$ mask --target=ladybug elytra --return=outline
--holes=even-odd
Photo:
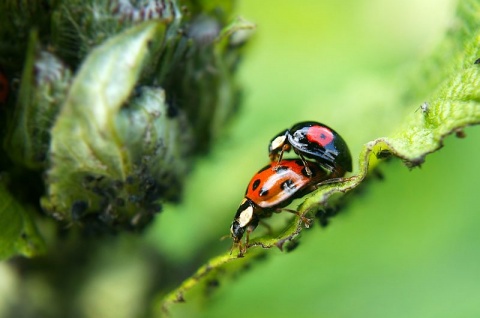
[[[314,162],[297,159],[285,159],[278,162],[273,162],[266,166],[255,174],[251,180],[246,190],[245,196],[238,209],[231,226],[230,232],[235,245],[239,245],[240,253],[243,254],[247,247],[250,233],[258,226],[260,219],[270,217],[273,212],[281,212],[283,208],[290,204],[294,199],[299,198],[305,195],[315,189],[317,184],[327,179],[331,178],[326,171]],[[245,247],[242,249],[241,240],[246,231]],[[284,210],[300,215],[295,211],[283,209]],[[308,219],[301,217],[304,222],[308,224]],[[306,173],[309,168],[310,174]]]
[[[270,141],[268,150],[271,161],[282,161],[283,153],[292,150],[301,158],[307,168],[307,174],[309,167],[305,158],[314,160],[328,171],[343,175],[347,171],[352,171],[352,161],[350,152],[346,143],[342,137],[335,131],[331,128],[321,123],[312,121],[296,123],[292,128],[283,131],[278,134]]]

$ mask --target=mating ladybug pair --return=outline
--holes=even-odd
[[[318,184],[328,179],[343,177],[347,171],[352,171],[352,161],[349,149],[341,136],[332,129],[325,125],[317,122],[309,121],[296,124],[290,129],[284,130],[271,140],[268,148],[271,163],[256,173],[251,180],[246,190],[245,196],[238,209],[231,226],[231,236],[234,242],[234,246],[238,245],[242,255],[248,246],[249,235],[258,225],[262,218],[270,217],[273,212],[287,211],[299,215],[297,211],[284,208],[294,200],[303,196],[316,189]],[[292,149],[300,157],[296,159],[282,159],[284,154]],[[242,246],[241,240],[246,231],[245,245]],[[303,222],[308,224],[309,220],[300,215]],[[313,162],[306,159],[313,159]]]

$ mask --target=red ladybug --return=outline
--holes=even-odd
[[[245,198],[241,203],[238,209],[231,226],[230,232],[235,245],[239,245],[240,253],[244,253],[248,244],[249,234],[258,226],[260,219],[270,217],[273,212],[281,212],[282,208],[290,204],[294,199],[299,198],[314,190],[317,184],[332,177],[316,163],[308,161],[303,162],[299,159],[286,159],[279,162],[271,163],[256,173],[251,180],[246,190]],[[245,247],[242,248],[241,240],[246,230],[247,233]],[[311,174],[307,174],[307,167],[303,164],[307,164]],[[296,211],[282,209],[294,213],[298,215]],[[308,223],[308,219],[302,218],[304,222]]]
[[[352,171],[352,161],[350,152],[346,143],[342,137],[331,128],[321,123],[312,121],[296,123],[292,128],[283,131],[276,135],[270,142],[268,151],[271,161],[279,161],[283,158],[283,153],[292,149],[297,153],[305,164],[305,158],[313,159],[328,171],[343,175],[348,171]]]

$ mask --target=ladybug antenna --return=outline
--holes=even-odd
[[[226,239],[231,237],[231,234],[227,234],[223,236],[218,240],[222,241]]]

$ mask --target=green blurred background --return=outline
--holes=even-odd
[[[358,154],[363,144],[375,138],[388,135],[421,105],[401,105],[399,87],[408,86],[408,72],[418,61],[432,51],[452,22],[456,1],[448,0],[397,1],[391,0],[321,1],[246,0],[238,2],[237,12],[259,26],[239,73],[245,86],[244,102],[236,120],[210,153],[198,161],[185,190],[183,204],[176,206],[167,206],[144,236],[124,235],[95,250],[93,259],[85,270],[92,273],[88,280],[80,282],[76,302],[85,317],[133,317],[144,311],[146,290],[152,280],[163,282],[155,289],[166,291],[175,287],[211,257],[230,248],[230,240],[220,241],[220,237],[228,233],[230,224],[249,180],[256,171],[268,162],[267,143],[273,135],[299,121],[314,120],[323,122],[337,130],[349,144],[357,168]],[[477,201],[480,154],[478,143],[480,129],[474,127],[466,130],[467,139],[447,138],[444,148],[428,157],[423,167],[409,171],[398,159],[380,166],[385,178],[364,184],[359,195],[352,196],[347,207],[324,229],[317,226],[303,235],[298,249],[288,254],[275,250],[268,251],[269,257],[230,281],[222,282],[207,302],[186,298],[188,303],[172,306],[173,317],[458,317],[480,317],[480,230],[480,205]],[[21,284],[22,274],[0,264],[0,300],[22,296],[42,304],[56,302],[49,281],[41,276],[28,276],[29,284]],[[164,265],[152,269],[152,263]]]
[[[256,37],[241,69],[241,76],[246,87],[243,109],[230,132],[210,156],[202,161],[193,174],[187,190],[185,204],[161,215],[155,227],[160,234],[150,233],[162,248],[185,262],[204,242],[211,242],[212,249],[229,247],[228,243],[215,242],[221,226],[225,235],[249,179],[267,160],[266,153],[267,142],[276,133],[300,120],[318,120],[334,127],[349,143],[355,161],[363,144],[375,138],[387,135],[410,113],[420,105],[399,105],[397,87],[408,81],[407,73],[413,65],[432,51],[452,22],[456,1],[323,1],[241,1],[237,12],[258,24]],[[477,247],[480,240],[480,205],[477,201],[480,153],[477,145],[480,131],[475,127],[466,130],[467,139],[447,138],[445,148],[430,156],[421,168],[410,171],[398,161],[382,165],[385,181],[372,181],[326,229],[316,227],[304,235],[297,251],[285,255],[273,250],[270,257],[234,281],[220,286],[210,302],[179,305],[172,312],[179,316],[228,317],[292,317],[480,317],[480,253]],[[186,231],[178,231],[177,223],[184,227]]]

